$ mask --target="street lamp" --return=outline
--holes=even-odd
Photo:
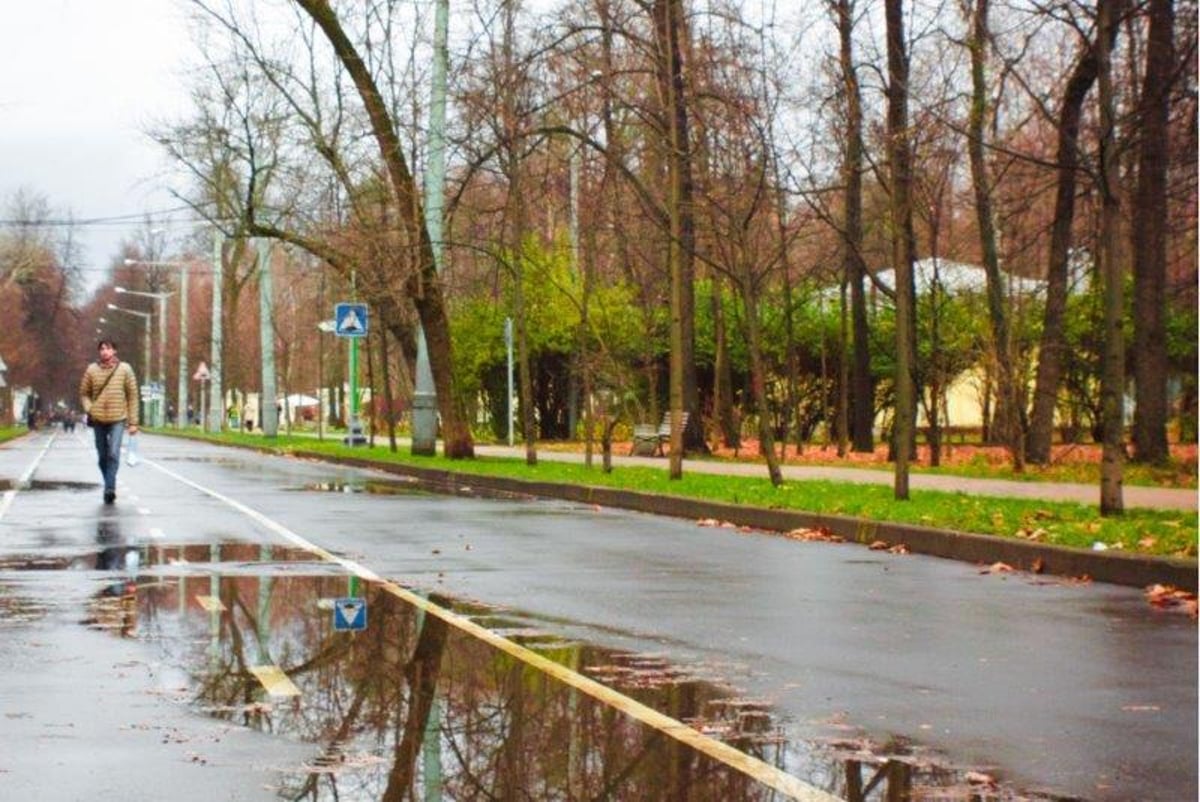
[[[150,337],[152,313],[143,312],[135,310],[124,308],[108,302],[107,308],[111,310],[120,312],[141,318],[144,325],[144,375],[149,373],[150,369],[150,358],[151,352]],[[149,399],[146,399],[144,403],[149,407]]]
[[[139,265],[154,267],[177,267],[179,271],[179,342],[176,422],[177,428],[184,428],[187,422],[188,390],[187,329],[188,262],[167,262],[135,260],[126,258],[123,263],[128,266]],[[165,360],[165,327],[160,333],[160,348]],[[164,385],[166,376],[164,368],[161,372]],[[121,288],[117,288],[117,292],[125,292]],[[165,297],[160,301],[165,304]],[[165,320],[165,305],[163,311]]]
[[[165,384],[166,380],[165,365],[166,343],[166,301],[175,294],[168,292],[151,292],[131,290],[118,286],[113,289],[117,293],[157,299],[159,307],[159,345],[158,378],[160,387],[165,399]],[[155,425],[162,426],[165,422],[165,410],[160,406],[156,406],[156,415]],[[126,265],[136,260],[125,259]],[[146,372],[149,373],[149,365]]]

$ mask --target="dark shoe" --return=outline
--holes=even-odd
[[[109,504],[114,503],[116,496],[115,490],[104,490],[104,503]]]

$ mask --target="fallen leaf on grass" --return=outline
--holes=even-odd
[[[1149,549],[1154,547],[1158,539],[1148,536],[1143,538],[1138,541],[1138,546],[1145,549]]]

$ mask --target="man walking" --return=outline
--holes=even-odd
[[[120,449],[126,425],[131,436],[138,432],[138,384],[132,368],[117,358],[117,346],[112,340],[101,340],[98,344],[98,360],[87,367],[80,383],[79,392],[81,405],[88,417],[88,423],[93,429],[100,470],[104,481],[104,503],[111,504],[116,500],[116,477],[120,461]]]

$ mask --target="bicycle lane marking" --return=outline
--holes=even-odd
[[[18,480],[13,488],[4,492],[3,496],[0,500],[0,522],[4,518],[20,490],[27,488],[34,472],[57,437],[57,433],[52,433],[41,450],[32,461]]]
[[[619,692],[547,658],[380,576],[368,568],[346,558],[334,555],[262,513],[218,491],[208,488],[149,459],[143,459],[144,464],[235,509],[291,544],[338,565],[359,578],[378,584],[384,590],[467,634],[620,711],[640,722],[794,799],[804,802],[843,802],[840,798],[807,783],[766,762],[738,750]]]

